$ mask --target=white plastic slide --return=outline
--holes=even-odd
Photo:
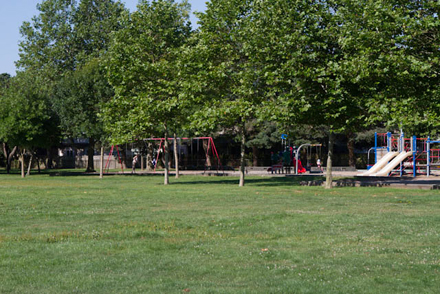
[[[369,176],[377,172],[378,172],[387,165],[389,161],[399,154],[399,152],[388,152],[373,166],[366,172],[358,175],[359,176]]]
[[[413,154],[414,153],[410,151],[408,152],[402,152],[396,157],[387,165],[382,169],[373,176],[388,176],[388,174],[404,160]]]

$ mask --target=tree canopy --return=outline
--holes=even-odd
[[[51,106],[59,118],[59,127],[64,135],[70,137],[84,137],[89,138],[89,160],[87,170],[93,171],[93,152],[95,140],[104,138],[103,128],[98,120],[98,114],[103,101],[110,98],[113,90],[106,79],[103,70],[102,60],[107,51],[112,33],[120,28],[119,18],[126,11],[120,1],[108,0],[84,0],[80,1],[70,0],[46,0],[37,5],[40,14],[33,18],[31,22],[25,22],[20,29],[24,39],[20,44],[20,60],[16,63],[21,71],[30,71],[39,76],[40,87],[45,90]]]
[[[116,33],[110,49],[108,63],[108,78],[115,91],[115,97],[107,103],[103,115],[106,128],[110,133],[114,143],[131,141],[137,138],[142,139],[147,137],[160,135],[167,139],[171,128],[178,127],[182,116],[182,106],[185,101],[180,99],[179,91],[180,85],[178,74],[178,57],[180,53],[180,48],[186,43],[191,31],[189,19],[189,6],[186,1],[179,3],[169,0],[160,0],[156,1],[140,1],[136,11],[122,19],[123,28]],[[166,139],[165,158],[165,184],[168,184],[168,152]]]

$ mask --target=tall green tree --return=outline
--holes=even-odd
[[[19,70],[36,70],[47,79],[52,82],[58,79],[68,70],[73,70],[75,66],[75,57],[77,53],[75,47],[73,21],[74,14],[76,9],[76,0],[45,0],[40,4],[36,4],[39,14],[33,17],[30,22],[24,22],[20,29],[23,40],[19,43],[20,57],[16,64]]]
[[[21,154],[22,176],[24,176],[24,153],[28,150],[39,147],[44,148],[49,146],[59,139],[56,127],[56,120],[53,119],[52,114],[45,92],[40,88],[37,76],[30,73],[30,72],[16,74],[18,75],[11,79],[10,85],[4,94],[0,96],[0,128],[0,141],[9,146],[16,146],[21,149]],[[8,156],[7,170],[9,173],[10,165],[9,154],[5,151]],[[17,149],[15,147],[11,150]]]
[[[0,112],[3,117],[0,117],[0,121],[6,118],[7,112],[8,94],[8,90],[11,80],[10,74],[6,73],[2,73],[0,76]],[[17,146],[11,146],[11,148],[7,142],[2,142],[2,150],[5,160],[5,164],[7,173],[10,173],[11,163],[12,159],[17,149]]]
[[[102,98],[101,94],[111,92],[111,88],[103,77],[97,83],[99,62],[106,53],[112,33],[120,28],[119,18],[122,14],[127,12],[119,1],[111,0],[46,0],[36,6],[40,13],[33,18],[31,22],[25,22],[20,29],[24,40],[20,43],[20,60],[16,63],[21,71],[31,71],[39,75],[42,88],[46,90],[51,104],[60,118],[61,127],[65,135],[74,136],[81,136],[89,138],[89,158],[87,170],[90,171],[94,170],[93,161],[94,142],[103,136],[102,129],[95,125]],[[67,108],[78,103],[82,103],[82,105],[73,109]],[[87,111],[78,111],[78,108],[87,109]],[[88,86],[90,91],[83,91]],[[93,84],[93,90],[89,87]]]
[[[192,93],[193,99],[199,107],[193,118],[193,125],[201,131],[211,131],[217,128],[226,128],[235,127],[240,139],[241,147],[240,174],[239,186],[245,186],[245,157],[247,130],[246,124],[251,122],[258,117],[260,104],[264,97],[260,80],[262,74],[260,65],[252,61],[250,55],[252,51],[250,40],[253,36],[254,28],[253,9],[256,1],[220,0],[213,0],[207,4],[206,12],[198,14],[199,20],[199,31],[196,36],[197,42],[187,53],[189,57],[189,69],[194,72],[188,75],[187,79],[190,86],[184,87]]]
[[[371,35],[369,39],[381,44],[380,55],[376,53],[371,63],[376,70],[374,74],[378,82],[376,92],[369,106],[375,118],[387,122],[387,126],[399,128],[411,133],[416,132],[436,134],[437,133],[440,110],[438,102],[439,96],[438,87],[440,59],[439,52],[440,23],[439,19],[440,3],[436,1],[394,1],[389,3],[385,2],[378,9],[378,13],[384,21],[380,22],[379,17],[375,16],[369,25],[379,27],[377,35]],[[370,2],[370,6],[378,5]],[[363,51],[368,53],[367,48]]]
[[[252,58],[254,62],[264,65],[263,69],[262,82],[265,86],[265,94],[267,98],[262,103],[269,119],[274,119],[281,125],[286,125],[306,123],[317,126],[322,124],[326,125],[331,129],[329,147],[333,144],[331,132],[336,128],[335,119],[340,113],[339,109],[345,105],[338,87],[340,82],[334,73],[339,55],[336,37],[331,29],[335,21],[328,3],[319,1],[282,1],[256,1],[253,18],[254,22],[254,28],[252,42]],[[327,167],[330,171],[329,176],[331,176],[331,158],[332,150],[330,147]]]
[[[335,132],[353,133],[371,123],[390,118],[379,113],[391,112],[387,105],[398,105],[394,103],[380,103],[386,100],[405,101],[406,94],[414,98],[420,88],[415,77],[419,76],[424,67],[407,54],[408,46],[405,42],[411,38],[412,34],[405,34],[404,29],[411,17],[407,8],[402,1],[370,1],[338,0],[305,2],[301,1],[282,1],[259,1],[259,13],[255,17],[256,28],[254,50],[253,56],[265,64],[265,77],[270,99],[265,102],[270,116],[275,116],[278,121],[285,122],[307,123],[315,126],[326,125],[329,130],[329,151],[327,159],[327,175],[326,187],[330,189],[332,181],[331,175],[333,136]]]
[[[76,70],[64,76],[56,85],[53,94],[57,102],[53,104],[56,112],[59,116],[60,122],[60,127],[63,132],[64,136],[71,138],[89,138],[88,159],[87,171],[93,171],[93,158],[95,141],[99,141],[103,142],[106,139],[102,120],[98,115],[104,103],[110,100],[114,94],[113,88],[109,85],[104,68],[100,63],[100,59],[96,58],[83,65]]]
[[[191,31],[189,16],[190,7],[186,1],[179,3],[169,0],[159,0],[157,1],[140,1],[136,11],[129,15],[125,15],[123,22],[124,28],[116,33],[109,53],[108,72],[109,79],[115,90],[115,97],[107,104],[103,114],[106,128],[110,133],[114,143],[134,140],[135,138],[143,139],[151,135],[155,136],[159,134],[165,138],[165,172],[164,183],[169,184],[169,159],[168,138],[171,130],[182,124],[183,110],[186,106],[186,100],[180,98],[180,87],[178,66],[181,47],[186,43]]]

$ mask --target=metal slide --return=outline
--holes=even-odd
[[[399,152],[388,152],[372,167],[366,172],[361,174],[358,174],[358,176],[369,176],[377,172],[378,172],[387,165],[389,161],[399,154]]]
[[[372,176],[388,176],[388,174],[404,160],[408,157],[412,155],[414,153],[411,151],[407,152],[402,152],[396,157],[387,165],[385,167],[375,174]]]

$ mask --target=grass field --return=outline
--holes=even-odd
[[[162,178],[158,176],[109,176],[102,180],[94,176],[51,177],[37,174],[22,180],[16,175],[0,175],[0,293],[277,293],[438,293],[440,286],[440,193],[436,191],[409,190],[384,188],[337,188],[329,191],[319,187],[299,187],[294,179],[249,177],[245,187],[239,189],[236,178],[185,176],[168,186],[162,185]]]

